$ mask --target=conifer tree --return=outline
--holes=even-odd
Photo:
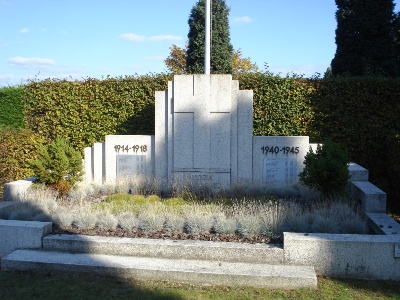
[[[212,10],[211,26],[212,30],[211,37],[211,74],[232,74],[233,48],[230,41],[229,22],[228,18],[230,9],[226,5],[225,0],[212,0]],[[189,25],[188,42],[186,66],[189,73],[194,74],[204,73],[205,41],[205,0],[199,0],[196,5],[192,8],[190,16],[188,21]]]
[[[333,75],[364,76],[364,75],[381,76],[397,76],[397,65],[395,61],[395,53],[391,27],[394,17],[394,0],[335,0],[337,7],[336,17],[337,21],[336,38],[337,50],[334,58],[331,63]]]

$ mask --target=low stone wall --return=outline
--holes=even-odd
[[[48,234],[52,232],[52,222],[21,221],[13,220],[4,220],[0,219],[0,258],[18,249],[38,249],[42,248],[42,238]]]
[[[284,232],[284,263],[296,265],[313,265],[318,275],[323,275],[342,278],[353,278],[373,280],[373,279],[386,280],[400,280],[400,235],[361,235],[339,234],[320,234],[288,233]]]

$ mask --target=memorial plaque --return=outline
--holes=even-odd
[[[298,173],[297,168],[297,163],[294,159],[276,158],[269,158],[265,157],[263,163],[263,182],[269,184],[275,185],[276,184],[283,183],[288,184],[297,180]]]
[[[276,136],[268,137],[258,136],[253,138],[253,182],[264,184],[271,186],[283,186],[293,184],[299,181],[298,175],[304,168],[303,162],[309,146],[309,142],[308,137],[296,137],[286,136],[282,137]]]
[[[395,244],[395,258],[400,258],[400,244]]]
[[[146,175],[146,155],[116,155],[116,170],[117,178],[129,177],[133,176],[142,175]]]

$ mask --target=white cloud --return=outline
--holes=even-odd
[[[236,24],[241,24],[250,23],[254,21],[248,16],[243,16],[241,17],[237,17],[233,18],[233,23]]]
[[[145,36],[142,36],[131,33],[124,33],[126,34],[121,34],[120,37],[121,38],[128,41],[135,42],[144,42],[146,38]]]
[[[14,57],[9,59],[8,60],[9,63],[15,66],[28,68],[41,67],[45,66],[54,65],[55,61],[51,59],[41,58],[36,58],[18,57]]]
[[[139,43],[148,41],[150,42],[169,41],[177,41],[182,40],[182,36],[166,35],[160,35],[147,37],[145,36],[139,35],[132,33],[124,33],[126,34],[121,34],[119,37],[127,41]]]
[[[19,30],[20,33],[25,34],[29,33],[30,31],[30,29],[28,28],[23,28]]]

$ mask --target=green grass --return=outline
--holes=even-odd
[[[400,299],[400,282],[384,281],[371,281],[334,279],[318,277],[318,289],[275,290],[260,288],[205,287],[184,284],[165,282],[143,281],[93,276],[94,275],[60,274],[47,273],[43,274],[27,272],[4,272],[0,273],[0,299],[66,299],[70,300],[74,299],[111,299],[115,300],[124,299],[228,299],[309,299]]]

